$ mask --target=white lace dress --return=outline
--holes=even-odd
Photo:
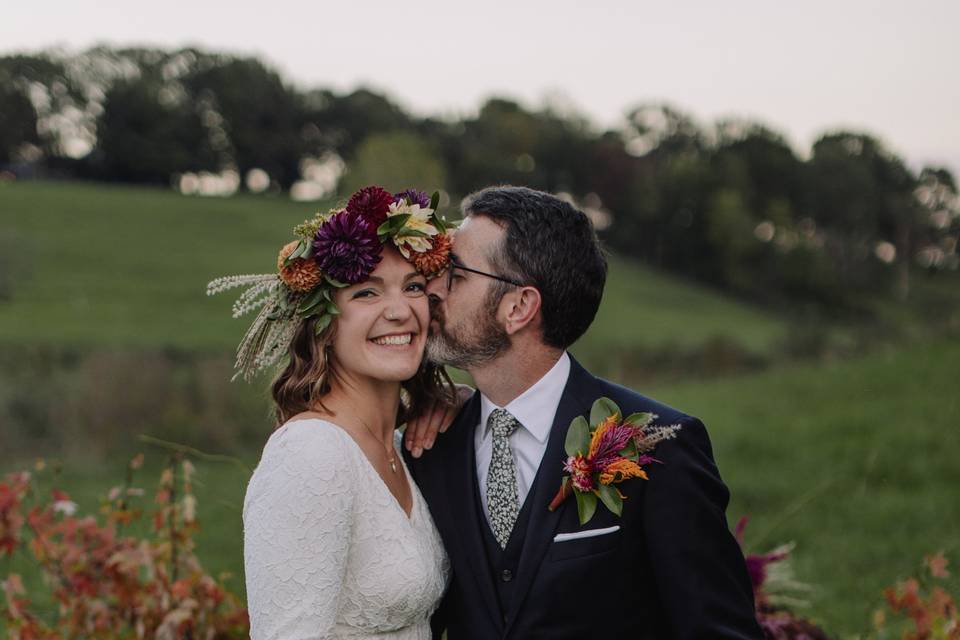
[[[252,640],[303,640],[320,638],[415,640],[430,638],[429,617],[436,608],[449,580],[449,562],[426,504],[416,485],[410,480],[413,503],[409,519],[351,436],[336,425],[319,419],[304,419],[285,424],[270,437],[248,486],[244,506],[244,559]]]

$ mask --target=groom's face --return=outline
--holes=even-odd
[[[428,359],[435,363],[449,365],[468,370],[493,360],[510,346],[510,339],[499,318],[500,297],[496,280],[483,275],[452,267],[452,276],[448,278],[447,274],[429,281],[428,288],[431,300],[431,321],[426,353]],[[474,215],[467,218],[452,237],[452,257],[457,264],[467,268],[488,273],[496,272],[488,258],[493,247],[498,247],[504,238],[504,231],[496,223],[481,215]]]

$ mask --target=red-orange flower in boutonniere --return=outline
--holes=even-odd
[[[598,500],[619,517],[622,511],[622,501],[627,498],[614,485],[632,478],[649,479],[642,466],[658,461],[650,455],[657,443],[675,436],[680,425],[660,426],[651,425],[658,416],[650,413],[634,413],[624,419],[618,406],[608,398],[600,398],[592,405],[589,422],[581,415],[572,421],[566,436],[565,447],[568,456],[563,468],[569,475],[565,476],[560,489],[549,506],[551,512],[572,494],[576,496],[580,524],[584,524],[591,519],[596,510]]]

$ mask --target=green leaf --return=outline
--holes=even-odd
[[[597,496],[591,492],[582,492],[574,490],[574,493],[576,498],[578,510],[579,521],[581,525],[586,524],[593,516],[596,510],[597,504]]]
[[[634,439],[630,439],[628,442],[618,453],[620,456],[636,461],[639,454],[636,443]]]
[[[437,211],[439,205],[440,197],[440,191],[434,191],[431,196],[430,204],[430,208],[435,212]]]
[[[624,422],[639,427],[645,427],[653,420],[653,413],[641,412],[643,413],[633,413],[625,418]]]
[[[599,498],[609,510],[618,516],[621,516],[623,503],[619,494],[615,488],[611,485],[604,485],[600,484],[598,488]]]
[[[323,289],[321,288],[316,289],[300,302],[296,311],[300,314],[305,314],[310,309],[324,300]]]
[[[399,238],[408,237],[429,237],[429,234],[419,230],[415,229],[403,229],[401,234],[401,232],[396,233],[395,236]]]
[[[337,280],[325,274],[324,277],[327,282],[332,286],[336,288],[344,288],[349,286],[349,284]]]
[[[332,302],[328,302],[326,305],[326,311],[332,316],[340,315],[340,311],[336,304]]]
[[[295,260],[300,257],[303,252],[307,249],[308,245],[305,240],[300,240],[297,246],[294,250],[284,261],[284,266],[288,266]]]
[[[583,416],[577,416],[571,423],[566,435],[565,444],[565,450],[568,456],[574,456],[579,453],[585,455],[589,450],[590,441],[591,435],[589,426],[586,420]]]
[[[383,237],[393,235],[403,227],[411,216],[410,214],[399,214],[397,215],[388,217],[387,220],[380,225],[377,230],[377,235]]]
[[[327,314],[319,315],[315,326],[315,335],[319,335],[328,327],[332,320],[333,316]]]
[[[590,414],[590,427],[594,428],[598,425],[605,419],[615,414],[620,415],[620,408],[610,399],[602,396],[593,403]]]

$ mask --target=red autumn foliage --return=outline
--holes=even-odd
[[[214,640],[248,637],[249,621],[242,601],[222,584],[226,576],[215,578],[205,572],[194,553],[193,536],[197,529],[190,478],[193,470],[191,463],[176,456],[162,473],[149,520],[153,525],[150,533],[142,538],[123,534],[124,527],[142,518],[143,509],[132,507],[128,500],[141,492],[129,486],[133,471],[143,463],[140,455],[129,464],[127,487],[111,491],[103,504],[101,517],[74,515],[77,508],[66,492],[55,488],[46,498],[38,492],[29,472],[9,473],[0,483],[0,559],[20,552],[40,571],[57,610],[40,612],[19,574],[10,573],[0,580],[0,614],[11,640],[95,637],[120,640],[130,638],[202,638]]]

